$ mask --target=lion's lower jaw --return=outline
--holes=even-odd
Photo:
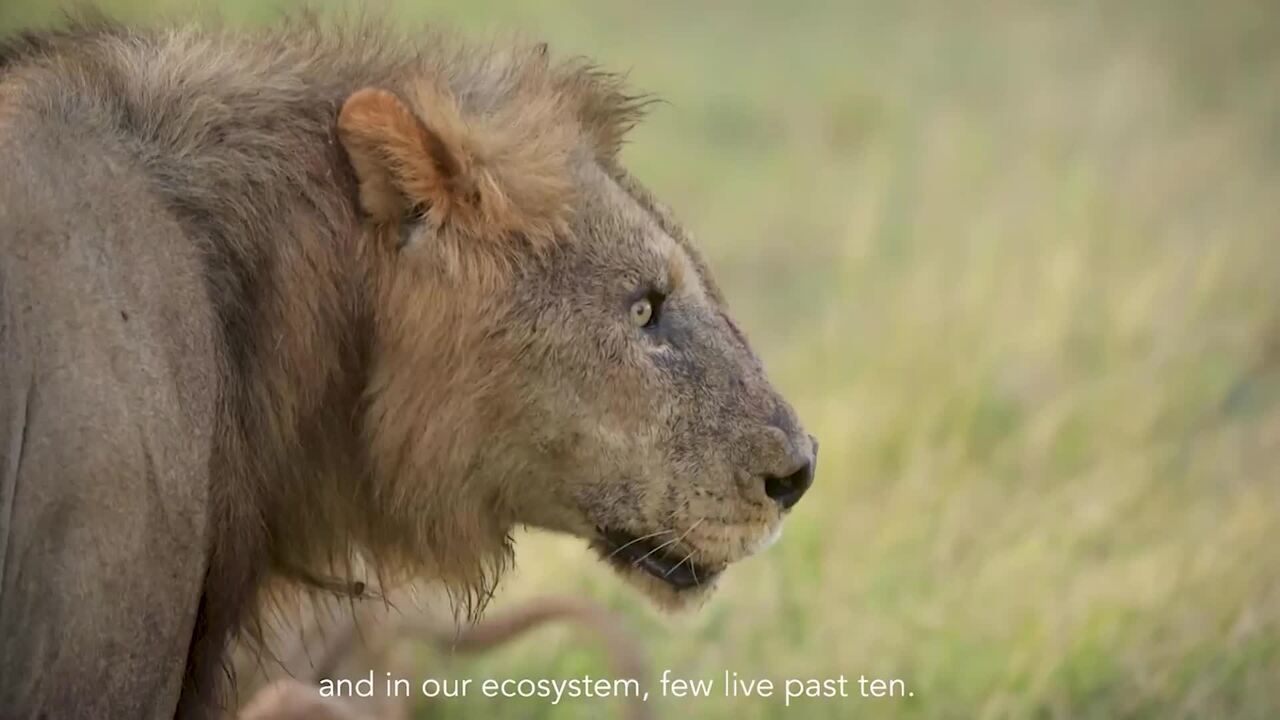
[[[609,563],[618,574],[622,576],[623,580],[635,588],[659,609],[668,612],[692,612],[703,606],[717,587],[720,575],[709,578],[706,582],[687,588],[677,588],[637,568],[629,566],[621,566],[615,563]]]

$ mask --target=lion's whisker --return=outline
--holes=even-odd
[[[685,559],[690,560],[690,571],[694,581],[695,585],[700,586],[700,582],[697,576],[696,570],[697,564],[690,559],[697,553],[697,548],[691,548],[689,555]],[[707,516],[703,516],[688,529],[685,534],[686,535],[703,522]],[[680,562],[683,563],[684,559]]]
[[[681,538],[675,538],[655,547],[643,556],[636,560],[632,565],[638,567],[640,563],[654,554],[667,547],[669,547],[679,542]]]
[[[637,560],[632,564],[637,567],[641,562],[657,552],[663,549],[679,543],[687,537],[689,533],[693,531],[706,518],[701,518],[692,525],[678,537],[654,548],[648,553]]]
[[[610,559],[626,548],[638,542],[672,532],[671,530],[658,530],[658,531],[642,536],[636,538],[620,546],[612,551],[607,557]]]
[[[705,521],[706,517],[702,516],[693,524],[681,535],[679,539],[682,540],[684,539],[695,529],[703,522]]]
[[[706,519],[704,516],[694,523],[676,539],[676,542],[681,542],[695,529]]]
[[[686,562],[690,560],[696,552],[696,550],[691,550],[685,557],[666,572],[664,573],[663,577],[668,577],[673,572]],[[694,572],[695,582],[696,580],[696,572]],[[691,571],[694,567],[691,563]]]
[[[668,522],[675,518],[676,515],[682,511],[687,510],[690,502],[690,500],[686,498],[682,503],[670,512],[664,522]]]

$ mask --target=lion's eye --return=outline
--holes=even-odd
[[[631,307],[631,318],[634,325],[642,328],[649,327],[654,320],[654,306],[648,298],[641,298],[633,303]]]
[[[636,327],[648,329],[656,326],[659,322],[664,296],[655,291],[634,301],[631,306],[630,311],[631,320]]]

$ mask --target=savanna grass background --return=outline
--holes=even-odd
[[[779,700],[653,700],[660,717],[1093,718],[1280,718],[1280,156],[1280,8],[1262,1],[1005,2],[801,0],[783,2],[542,0],[407,0],[386,5],[407,22],[443,22],[480,37],[512,31],[549,40],[557,55],[588,54],[664,99],[625,151],[628,165],[676,209],[700,240],[742,325],[823,446],[817,485],[793,513],[781,544],[729,573],[718,596],[697,614],[672,620],[655,614],[574,541],[531,535],[518,541],[518,571],[506,581],[494,608],[550,592],[590,595],[620,611],[645,641],[653,666],[686,678],[867,676],[903,678],[914,698],[810,700],[785,709]],[[472,662],[423,653],[423,672],[460,677],[567,677],[605,670],[594,644],[569,630],[548,630]],[[418,706],[422,718],[593,718],[611,710],[608,701],[501,701],[476,698]],[[0,29],[56,21],[58,10],[45,0],[4,0]],[[101,5],[126,20],[191,15],[189,4],[116,0]],[[215,10],[233,24],[270,23],[286,5],[225,0]]]

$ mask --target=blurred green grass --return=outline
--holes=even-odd
[[[445,22],[474,35],[516,31],[550,40],[556,53],[590,55],[667,100],[633,136],[627,162],[677,210],[701,241],[742,324],[823,447],[818,485],[793,514],[781,544],[730,572],[719,595],[698,614],[669,620],[649,610],[573,541],[536,535],[520,538],[517,571],[504,585],[497,607],[550,591],[591,595],[624,613],[646,642],[656,672],[719,679],[727,668],[749,677],[897,676],[915,693],[908,699],[811,700],[788,708],[769,700],[654,701],[661,717],[1111,718],[1280,717],[1280,319],[1276,299],[1280,261],[1280,13],[1258,2],[984,2],[835,0],[654,2],[420,0],[387,4],[406,19]],[[426,657],[423,671],[473,677],[562,677],[602,670],[600,657],[569,631],[551,630],[475,661]],[[602,703],[473,700],[421,706],[424,718],[588,718],[605,711]],[[125,19],[182,13],[178,4],[116,0],[102,5]],[[250,0],[226,0],[221,10],[232,22],[269,22],[279,9]],[[50,6],[11,2],[0,10],[0,27],[48,21]]]

